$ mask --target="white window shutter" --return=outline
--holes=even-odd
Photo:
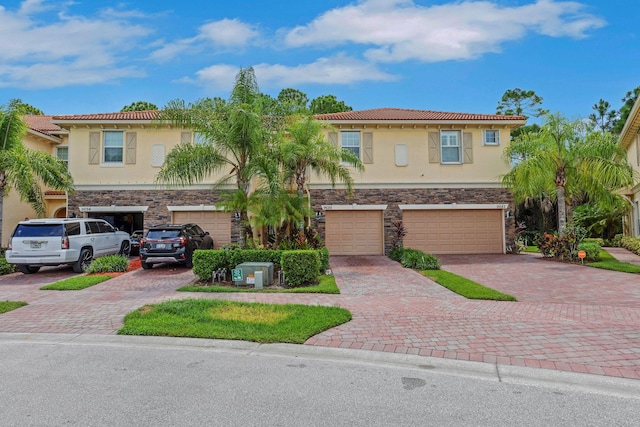
[[[464,163],[473,163],[473,150],[472,137],[472,133],[466,132],[463,135],[463,145],[464,159]]]
[[[154,144],[151,148],[151,167],[160,167],[164,164],[165,158],[165,148],[164,144]]]
[[[89,164],[98,164],[100,159],[100,146],[101,132],[89,132],[89,158],[88,160]]]
[[[370,132],[363,132],[362,136],[363,138],[363,156],[362,160],[364,164],[373,164],[373,134]]]
[[[396,144],[395,147],[395,165],[399,167],[407,166],[408,164],[408,146],[405,144]]]
[[[191,132],[181,132],[181,143],[183,144],[187,144],[191,143]]]
[[[125,157],[125,164],[136,164],[136,157],[137,135],[135,132],[126,132]]]
[[[440,163],[440,136],[439,132],[429,132],[428,137],[428,151],[429,163]]]

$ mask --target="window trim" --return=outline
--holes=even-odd
[[[487,146],[499,146],[500,144],[500,130],[496,129],[487,129],[483,130],[483,144]],[[495,141],[496,142],[491,142],[487,141],[487,134],[490,132],[494,132],[496,136]]]
[[[440,130],[440,164],[447,165],[458,165],[463,163],[462,144],[463,146],[462,139],[462,131],[458,130]],[[457,134],[457,141],[458,161],[444,161],[443,148],[445,148],[443,145],[443,138],[442,140],[444,134]],[[447,146],[447,148],[452,148],[452,146]]]
[[[116,167],[124,165],[125,147],[125,132],[122,130],[104,130],[103,133],[101,152],[102,156],[102,165],[105,166],[116,166]],[[118,133],[121,135],[121,143],[120,147],[121,153],[121,161],[106,161],[106,148],[107,150],[106,141],[106,134],[110,132],[111,134]],[[111,148],[118,148],[116,147],[108,147]]]

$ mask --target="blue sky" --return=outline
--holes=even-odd
[[[493,114],[504,91],[514,88],[531,89],[544,98],[543,107],[573,118],[586,117],[601,97],[618,109],[626,92],[640,85],[640,3],[636,0],[494,0],[476,1],[428,0],[222,1],[122,1],[42,0],[0,1],[0,104],[17,97],[49,114],[79,114],[117,111],[135,101],[149,101],[161,107],[176,97],[187,101],[216,96],[227,98],[239,67],[254,66],[261,91],[276,97],[280,90],[291,86],[306,93],[311,98],[332,93],[356,110],[387,107]]]

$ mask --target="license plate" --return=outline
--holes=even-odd
[[[156,248],[159,249],[165,249],[166,247],[166,245],[164,244],[156,244]]]
[[[31,242],[30,245],[31,249],[40,249],[42,245],[41,242]]]

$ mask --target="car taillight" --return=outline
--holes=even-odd
[[[12,250],[12,238],[10,238],[8,243],[7,250]]]
[[[67,237],[63,237],[61,243],[61,249],[69,249],[69,238]]]
[[[183,247],[187,245],[187,239],[183,237],[180,237],[179,240],[180,246]]]

